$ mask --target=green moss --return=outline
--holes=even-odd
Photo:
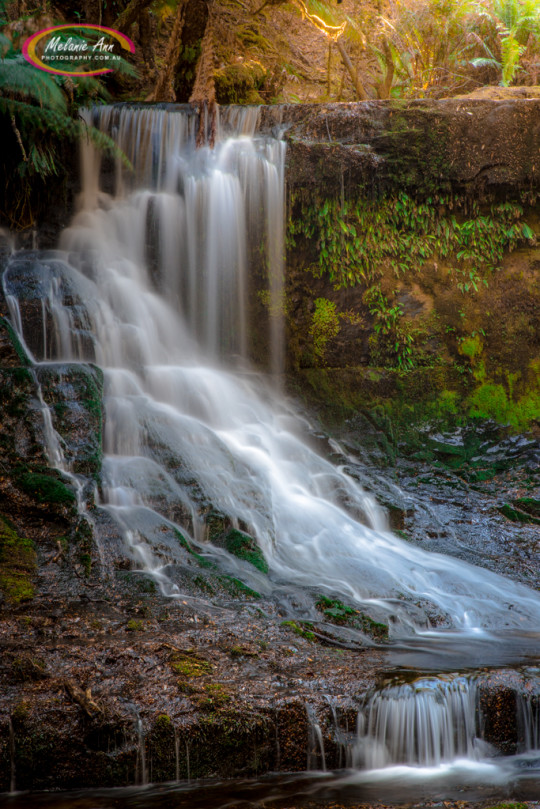
[[[172,721],[170,717],[166,714],[161,714],[157,716],[154,725],[154,727],[161,730],[170,728],[172,725]]]
[[[435,401],[436,416],[439,418],[444,418],[450,415],[455,416],[458,412],[458,403],[459,397],[457,391],[443,390],[439,395]]]
[[[23,700],[15,705],[11,713],[11,717],[15,725],[20,725],[29,717],[30,713],[30,708],[29,703]]]
[[[142,621],[134,619],[130,619],[126,626],[126,630],[132,632],[144,631],[144,625]]]
[[[268,565],[261,550],[253,538],[233,528],[226,536],[224,544],[227,551],[235,556],[248,562],[259,570],[264,573],[268,573]]]
[[[204,517],[206,529],[207,529],[209,542],[218,543],[223,534],[225,533],[230,525],[230,520],[224,515],[216,511],[210,511]]]
[[[365,614],[361,613],[359,618],[362,631],[368,634],[372,637],[379,640],[387,640],[389,631],[388,625],[375,621]]]
[[[200,697],[197,701],[199,709],[207,711],[213,711],[222,709],[231,702],[231,696],[219,683],[209,683],[204,685],[204,696]]]
[[[523,508],[515,508],[521,502],[518,500],[514,500],[514,506],[506,504],[499,508],[499,512],[513,522],[536,524],[540,525],[540,518],[535,516],[530,511]]]
[[[330,622],[339,625],[347,625],[357,629],[379,640],[386,640],[388,637],[388,626],[382,623],[378,623],[358,610],[346,605],[338,599],[331,599],[322,595],[316,603],[316,607],[321,611]],[[402,534],[404,532],[396,532]]]
[[[32,383],[32,377],[30,371],[26,368],[13,368],[11,371],[14,382],[18,384],[28,383]]]
[[[90,577],[92,565],[92,559],[89,553],[84,553],[79,556],[79,561],[85,571],[85,575],[87,578]]]
[[[4,517],[0,517],[0,590],[8,601],[12,603],[18,603],[32,599],[34,595],[34,588],[32,582],[32,578],[36,571],[36,553],[32,542],[28,538],[19,536],[9,521]]]
[[[298,623],[294,621],[282,621],[281,626],[292,630],[297,635],[307,640],[312,642],[316,640],[316,636],[313,631],[313,624],[306,622]]]
[[[505,390],[501,384],[484,383],[473,392],[469,399],[469,416],[487,419],[492,418],[499,422],[504,422],[508,409],[508,400]]]
[[[73,505],[76,501],[76,496],[64,483],[48,475],[32,473],[27,473],[17,477],[17,482],[20,488],[28,494],[32,495],[39,503],[44,503],[64,505]]]
[[[477,418],[492,419],[503,424],[509,424],[517,430],[527,429],[531,423],[540,419],[540,393],[536,390],[530,390],[516,401],[509,399],[503,385],[487,382],[477,388],[469,397],[467,401],[469,416]]]
[[[261,598],[261,594],[255,591],[238,579],[230,576],[219,576],[219,582],[228,593],[233,596],[236,597],[259,599]]]
[[[193,584],[200,590],[205,593],[209,595],[215,595],[216,591],[210,582],[202,576],[199,575],[193,578]]]
[[[183,656],[176,652],[170,659],[169,664],[174,672],[184,678],[196,678],[206,676],[212,672],[212,666],[208,661],[192,656]]]
[[[483,342],[478,334],[474,334],[474,335],[466,338],[460,342],[459,349],[460,353],[472,359],[478,356],[483,351]]]
[[[312,337],[313,343],[313,351],[315,356],[319,362],[324,362],[328,342],[338,335],[340,328],[339,318],[335,303],[325,298],[317,298],[315,301],[315,309],[313,313],[309,332]]]
[[[188,541],[177,528],[173,528],[174,533],[180,545],[196,560],[200,567],[208,569],[218,569],[215,563],[196,552]]]
[[[259,104],[264,102],[258,91],[263,85],[266,75],[264,67],[256,61],[246,61],[225,66],[214,73],[216,98],[219,104]]]
[[[520,802],[513,802],[509,803],[503,802],[498,804],[486,807],[486,809],[528,809],[528,804]]]
[[[527,497],[518,498],[513,501],[515,505],[525,512],[530,514],[535,517],[540,518],[540,501],[536,499]]]
[[[253,651],[248,648],[241,646],[233,646],[229,651],[230,656],[234,659],[238,659],[244,657],[258,657],[257,653]],[[263,647],[264,642],[262,642],[260,646],[261,649],[266,648],[266,646]]]

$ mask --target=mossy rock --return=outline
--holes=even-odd
[[[185,679],[199,678],[208,675],[212,673],[212,665],[206,660],[195,655],[179,653],[174,652],[170,657],[169,664],[174,673]]]
[[[214,72],[214,77],[217,103],[222,104],[260,104],[264,102],[258,91],[262,86],[266,77],[266,71],[262,65],[254,61],[248,61],[240,63],[228,65]]]
[[[225,537],[224,546],[227,551],[237,557],[251,564],[263,573],[268,573],[268,564],[261,550],[254,539],[248,535],[233,528]]]
[[[505,504],[499,508],[499,512],[508,519],[513,522],[527,524],[536,524],[540,525],[540,518],[539,509],[540,505],[539,501],[529,498],[522,498],[513,501],[513,505]],[[539,517],[534,515],[539,513]]]
[[[175,775],[176,764],[175,755],[175,740],[176,742],[175,729],[172,720],[167,714],[159,714],[156,718],[148,734],[147,741],[152,761],[152,778],[155,783],[171,780]]]
[[[218,577],[220,586],[230,595],[236,598],[260,599],[261,595],[259,592],[255,591],[243,582],[237,578],[225,575]]]
[[[205,524],[209,541],[218,544],[225,531],[227,531],[230,526],[230,518],[218,511],[212,510],[205,514],[204,519]]]
[[[282,627],[289,629],[298,636],[312,642],[316,640],[316,636],[313,631],[313,626],[311,623],[303,621],[299,623],[291,620],[287,621],[283,621],[281,624]]]
[[[31,364],[29,359],[16,333],[8,320],[4,317],[0,317],[0,367],[4,368],[9,367],[20,366],[26,368]]]
[[[51,409],[54,427],[63,439],[65,456],[75,473],[98,478],[101,469],[102,457],[102,437],[104,418],[102,399],[103,395],[103,375],[100,369],[90,364],[60,364],[39,367],[39,377],[45,402]]]
[[[20,489],[34,498],[38,503],[45,504],[51,504],[63,506],[74,506],[76,502],[76,497],[73,491],[62,482],[56,478],[48,475],[31,472],[28,472],[17,476],[16,481]]]
[[[521,497],[523,498],[518,498],[513,501],[516,507],[532,516],[540,519],[540,501],[536,499],[527,497]]]
[[[36,554],[32,541],[25,537],[20,536],[7,518],[0,516],[0,590],[8,602],[16,604],[23,601],[31,600],[35,594],[32,579],[37,569]]]
[[[321,611],[330,622],[342,626],[349,626],[359,630],[377,640],[388,640],[388,627],[386,624],[374,621],[373,619],[358,610],[347,605],[337,599],[332,599],[322,595],[316,603],[317,609]]]
[[[173,531],[179,543],[198,564],[201,568],[205,568],[215,570],[217,567],[215,563],[196,552],[192,546],[179,530],[173,527]]]

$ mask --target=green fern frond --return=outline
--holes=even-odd
[[[0,92],[4,95],[8,94],[36,101],[40,106],[47,107],[63,112],[67,110],[66,98],[57,84],[48,74],[43,71],[37,70],[21,58],[16,57],[0,60]]]
[[[30,149],[27,160],[19,164],[19,174],[22,176],[36,174],[45,177],[58,174],[58,168],[54,153],[51,148],[38,146],[34,143]]]
[[[471,59],[470,62],[471,65],[476,68],[487,67],[493,67],[500,68],[500,62],[494,58],[480,57],[476,57],[478,58]]]

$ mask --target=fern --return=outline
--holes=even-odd
[[[28,64],[19,51],[14,50],[11,41],[4,35],[0,35],[0,53],[4,54],[0,61],[0,115],[6,119],[6,126],[13,130],[21,158],[17,168],[18,174],[26,179],[36,175],[44,179],[59,172],[60,166],[61,142],[66,139],[76,141],[84,137],[90,139],[98,149],[107,152],[120,159],[130,169],[131,165],[125,155],[108,135],[87,124],[79,115],[79,107],[98,101],[107,101],[110,96],[101,80],[91,76],[51,75]],[[115,67],[120,73],[134,75],[135,71],[123,58],[115,62]],[[77,70],[77,66],[63,63],[62,70]],[[0,18],[5,4],[0,0]],[[96,34],[90,28],[89,33]]]
[[[40,105],[61,111],[66,113],[67,107],[66,97],[53,78],[44,71],[37,70],[33,67],[20,56],[15,56],[10,58],[5,58],[0,61],[0,90],[3,95],[9,94],[35,101]]]

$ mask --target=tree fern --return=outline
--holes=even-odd
[[[20,56],[5,57],[0,62],[0,92],[4,95],[12,95],[30,100],[36,101],[39,105],[64,112],[67,112],[67,100],[61,89],[52,77],[44,71],[38,70]]]
[[[537,0],[492,0],[487,6],[477,4],[476,8],[479,16],[489,19],[495,27],[498,47],[500,51],[500,59],[496,58],[485,41],[483,44],[484,49],[488,55],[488,61],[477,59],[471,60],[471,64],[477,67],[493,64],[500,70],[502,86],[509,86],[520,69],[519,61],[525,50],[529,39],[537,42],[540,38],[540,8]]]
[[[24,60],[20,52],[14,49],[10,40],[3,33],[0,37],[0,100],[0,115],[4,120],[4,125],[13,130],[20,154],[20,160],[17,166],[18,173],[22,178],[40,177],[44,179],[59,172],[62,140],[78,140],[83,137],[88,138],[101,150],[107,151],[119,158],[129,167],[128,159],[109,136],[83,121],[78,112],[79,107],[91,103],[108,100],[109,95],[102,81],[92,76],[52,75],[34,67]],[[134,69],[122,58],[114,62],[119,71],[133,75]],[[76,66],[63,63],[62,70],[77,70]],[[0,0],[0,18],[2,14],[3,4]],[[95,31],[89,29],[89,33],[95,36]]]

